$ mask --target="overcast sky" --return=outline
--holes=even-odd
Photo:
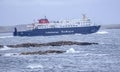
[[[33,22],[33,20],[37,20],[36,21],[41,18],[45,18],[43,17],[45,16],[50,20],[71,19],[76,18],[82,18],[82,14],[86,14],[92,21],[98,24],[120,24],[120,0],[0,0],[0,26],[15,25],[24,24],[28,24]]]

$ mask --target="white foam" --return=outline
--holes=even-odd
[[[16,53],[7,53],[2,56],[18,56],[20,54]]]
[[[34,69],[39,68],[43,68],[43,66],[39,64],[31,64],[26,67],[28,68]]]
[[[70,48],[70,49],[65,52],[68,53],[79,53],[79,51],[76,51],[72,48]]]
[[[0,48],[0,50],[8,50],[13,49],[6,46],[2,47],[4,48]]]
[[[105,31],[98,31],[97,34],[107,34],[109,32]]]
[[[74,35],[83,35],[81,34],[75,33],[77,34]]]
[[[0,36],[0,38],[10,38],[14,36],[12,36]]]

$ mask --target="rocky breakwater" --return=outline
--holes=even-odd
[[[96,43],[92,42],[94,43],[87,42],[83,42],[69,41],[58,41],[56,42],[42,43],[25,43],[13,45],[6,45],[7,47],[14,48],[24,48],[35,47],[33,48],[37,47],[50,46],[58,46],[71,45],[84,45],[82,46],[91,45],[96,45],[99,43]],[[19,54],[22,55],[37,55],[35,54],[42,55],[55,54],[59,54],[64,53],[67,51],[59,50],[45,50],[47,51],[42,51],[28,52],[23,52]],[[2,45],[0,45],[0,48],[4,48],[4,46]],[[13,55],[15,55],[14,53]]]
[[[13,45],[7,45],[7,47],[15,48],[24,47],[36,47],[49,46],[57,46],[70,45],[93,45],[93,44],[97,45],[99,43],[95,43],[85,42],[81,42],[67,41],[60,41],[56,42],[43,43],[37,44],[39,43],[26,43]]]

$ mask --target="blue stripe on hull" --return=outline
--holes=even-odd
[[[55,28],[41,29],[36,29],[25,31],[21,31],[17,32],[17,31],[14,32],[14,36],[45,36],[58,35],[71,34],[77,34],[75,33],[82,34],[89,34],[97,32],[99,30],[100,26],[91,26],[87,27],[79,27],[65,28]]]

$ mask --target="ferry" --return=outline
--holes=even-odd
[[[18,31],[16,27],[15,28],[13,34],[15,36],[46,36],[61,35],[76,34],[82,34],[86,35],[87,34],[91,34],[97,32],[100,28],[102,26],[98,25],[97,25],[91,21],[91,20],[86,17],[86,14],[85,16],[84,14],[82,19],[75,19],[67,20],[53,21],[49,21],[46,17],[38,20],[38,22],[35,22],[33,23],[29,26],[27,26],[31,29],[23,31]]]

